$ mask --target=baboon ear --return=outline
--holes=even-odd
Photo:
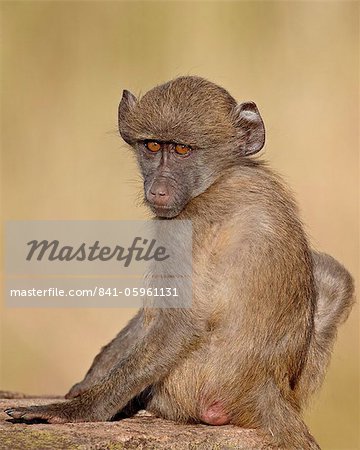
[[[129,113],[133,108],[136,105],[137,101],[136,97],[128,90],[124,90],[123,93],[122,98],[119,105],[118,112],[118,125],[120,134],[125,141],[130,144],[131,139],[128,132],[127,120],[126,119]]]
[[[240,135],[240,149],[243,156],[246,156],[254,154],[260,151],[264,145],[265,141],[265,129],[264,124],[256,105],[254,102],[246,102],[238,105],[236,108],[236,122]]]

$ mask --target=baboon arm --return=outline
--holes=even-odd
[[[143,319],[144,314],[142,308],[119,333],[112,341],[102,348],[98,355],[97,355],[82,381],[74,385],[65,396],[65,398],[73,398],[81,394],[87,390],[108,373],[109,373],[116,363],[120,361],[130,350],[132,346],[143,330]]]
[[[101,421],[109,420],[135,396],[143,391],[146,387],[163,378],[176,364],[183,354],[196,348],[201,333],[197,328],[188,311],[180,310],[165,311],[161,310],[145,336],[140,337],[126,357],[116,364],[110,373],[99,382],[81,395],[71,400],[60,403],[56,403],[48,405],[17,408],[10,408],[6,411],[11,417],[26,420],[42,419],[51,423]]]

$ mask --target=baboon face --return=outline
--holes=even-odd
[[[144,181],[144,191],[145,199],[154,213],[159,217],[170,218],[177,216],[190,200],[205,191],[221,174],[223,170],[233,165],[240,164],[243,157],[256,153],[261,149],[264,143],[265,132],[262,120],[255,104],[251,102],[238,105],[226,90],[199,77],[181,77],[154,88],[138,100],[128,91],[124,91],[119,107],[119,130],[122,137],[135,151]]]

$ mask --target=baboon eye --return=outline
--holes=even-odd
[[[146,148],[152,152],[156,153],[157,152],[161,149],[161,144],[159,142],[153,141],[149,141],[145,143]]]
[[[175,149],[176,153],[180,155],[184,156],[189,154],[191,150],[191,147],[186,145],[178,144],[176,144]]]

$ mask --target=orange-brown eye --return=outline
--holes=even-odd
[[[155,141],[149,141],[145,143],[146,148],[152,152],[156,153],[157,152],[161,149],[161,144]]]
[[[176,144],[175,149],[176,153],[183,156],[188,155],[190,153],[191,149],[189,146],[180,144]]]

